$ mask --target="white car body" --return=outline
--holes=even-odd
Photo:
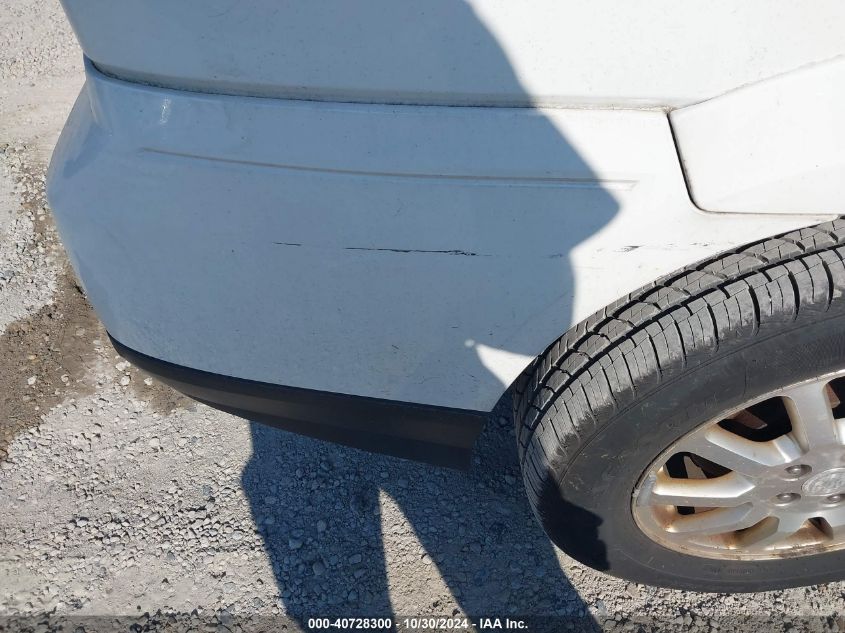
[[[595,2],[494,0],[413,2],[269,1],[122,2],[63,0],[87,58],[87,81],[56,150],[49,176],[49,195],[66,247],[98,314],[115,340],[147,357],[215,375],[306,390],[486,413],[534,358],[568,328],[645,283],[705,257],[775,234],[831,218],[845,211],[845,128],[838,107],[845,96],[845,4],[832,0],[807,4],[796,0]]]

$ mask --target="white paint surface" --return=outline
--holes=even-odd
[[[845,53],[845,4],[838,0],[815,0],[811,6],[799,0],[644,0],[638,2],[551,0],[367,0],[359,3],[346,0],[253,0],[245,3],[228,0],[62,0],[86,54],[102,69],[126,78],[191,90],[336,101],[481,105],[597,105],[615,107],[682,106],[713,97],[737,87]]]
[[[119,341],[151,356],[216,373],[293,386],[488,411],[525,365],[573,323],[654,278],[721,250],[813,222],[814,217],[702,214],[689,201],[666,116],[660,112],[356,105],[205,95],[158,89],[107,79],[89,67],[89,80],[56,150],[47,186],[66,247],[101,319]]]
[[[845,120],[842,115],[842,105],[845,100],[845,56],[833,61],[804,68],[777,78],[737,90],[709,101],[672,112],[671,119],[693,198],[700,207],[707,210],[758,213],[845,213]]]

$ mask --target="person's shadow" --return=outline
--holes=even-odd
[[[387,617],[453,615],[437,574],[467,617],[543,616],[551,626],[567,621],[579,630],[599,630],[581,597],[563,573],[554,548],[533,517],[522,486],[508,397],[498,406],[477,444],[474,468],[465,473],[367,453],[292,434],[252,422],[253,455],[243,472],[242,483],[267,551],[286,613],[305,626],[308,618],[368,616]],[[401,595],[404,612],[394,613],[390,590]]]
[[[391,324],[391,330],[442,332],[416,358],[419,362],[393,367],[387,354],[377,359],[386,363],[385,381],[396,380],[395,399],[414,402],[422,382],[431,390],[454,374],[469,381],[479,393],[502,393],[508,386],[491,362],[488,352],[537,356],[536,339],[551,343],[570,323],[576,289],[570,263],[571,251],[612,220],[619,205],[544,111],[534,108],[506,54],[469,4],[456,0],[399,1],[373,0],[366,2],[311,2],[289,22],[271,27],[313,33],[321,20],[339,45],[336,56],[315,46],[337,76],[358,76],[362,65],[373,84],[394,82],[407,88],[399,101],[447,102],[449,93],[460,93],[461,105],[526,106],[532,118],[523,135],[514,135],[505,161],[491,160],[484,136],[471,149],[484,164],[506,171],[470,182],[452,179],[411,180],[390,190],[403,214],[373,209],[368,217],[396,223],[398,244],[372,244],[370,249],[355,248],[346,267],[332,263],[334,275],[367,275],[376,297],[407,322]],[[253,453],[241,479],[272,564],[284,610],[304,623],[308,617],[364,615],[393,616],[391,589],[402,597],[406,616],[443,614],[449,591],[462,612],[473,617],[546,614],[574,618],[582,631],[594,624],[583,601],[563,573],[554,548],[533,517],[523,490],[507,394],[500,402],[477,443],[473,469],[462,473],[339,447],[252,423]],[[442,310],[407,311],[408,281],[424,271],[427,279],[440,274],[450,277],[448,295],[435,288],[419,288]],[[355,214],[353,201],[349,209],[301,209],[303,224],[288,228],[303,244],[334,219],[333,213]],[[500,314],[503,301],[512,312],[507,322],[521,324],[518,332],[499,336],[479,314]],[[446,244],[421,256],[410,254],[409,235],[420,244]],[[571,509],[581,531],[599,530],[578,508]],[[267,314],[283,313],[287,296],[268,299]],[[433,378],[429,369],[443,359],[460,361]],[[429,82],[429,91],[413,96],[414,78]],[[351,332],[363,315],[348,313],[344,327]],[[424,204],[416,193],[423,184],[430,188]],[[509,110],[500,109],[501,125],[508,125]],[[371,361],[355,356],[351,361],[366,368]],[[459,257],[448,253],[480,253],[485,257]],[[268,22],[287,16],[268,11]],[[431,212],[446,220],[430,223]],[[349,46],[356,54],[347,56],[340,52]],[[261,226],[265,233],[285,227]],[[366,186],[378,190],[378,178]],[[442,234],[450,221],[454,232]]]

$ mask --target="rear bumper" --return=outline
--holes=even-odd
[[[352,394],[365,400],[328,399],[356,409],[360,403],[417,403],[427,411],[491,411],[506,389],[546,346],[574,323],[654,278],[721,250],[815,221],[813,217],[737,217],[700,213],[690,205],[665,112],[343,104],[191,93],[107,78],[88,61],[86,83],[57,145],[48,175],[47,192],[67,252],[101,321],[116,340],[151,359],[255,384],[289,386],[301,394]],[[265,402],[218,402],[207,393],[192,394],[213,403],[298,424],[320,422],[307,433],[355,444],[354,434],[338,437],[343,425],[332,406],[315,416],[294,415],[286,392],[267,400],[289,402],[282,412]],[[395,436],[438,444],[420,418],[409,417],[424,428]],[[379,443],[394,435],[391,404],[380,418]]]
[[[568,124],[584,131],[587,148],[593,135],[617,137],[628,125],[624,117],[581,111],[324,103],[193,93],[132,83],[105,76],[87,61],[87,81],[57,146],[48,177],[48,195],[65,247],[99,317],[116,340],[151,357],[221,375],[318,391],[489,412],[512,381],[570,322],[574,281],[567,256],[569,247],[607,222],[617,204],[558,128]],[[665,128],[665,117],[647,113],[644,122]]]
[[[110,337],[117,352],[133,364],[175,389],[205,404],[238,416],[304,435],[366,450],[453,468],[465,469],[469,467],[473,445],[488,414],[480,412],[333,393],[271,384],[215,374],[174,364],[148,356],[127,347]]]

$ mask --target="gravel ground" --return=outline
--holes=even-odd
[[[342,448],[277,431],[209,409],[162,387],[117,357],[70,270],[53,227],[42,188],[49,154],[82,81],[80,54],[57,2],[17,0],[0,4],[0,25],[6,44],[0,56],[0,446],[0,629],[117,629],[227,630],[305,626],[309,617],[371,615],[419,616],[526,617],[533,628],[641,630],[845,630],[845,587],[842,583],[761,594],[736,596],[670,591],[627,583],[586,569],[554,550],[533,519],[521,487],[507,402],[491,419],[479,444],[475,465],[469,473],[458,473]]]

